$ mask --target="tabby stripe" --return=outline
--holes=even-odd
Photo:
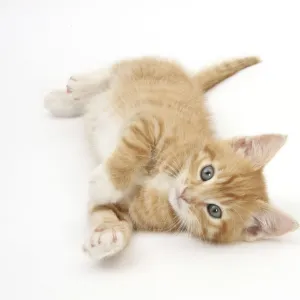
[[[136,135],[137,135],[137,137],[143,138],[145,142],[149,142],[149,139],[141,129],[140,128],[139,129],[137,125],[133,125],[131,128],[132,133]]]
[[[226,185],[231,183],[235,180],[236,180],[238,176],[236,175],[234,175],[229,178],[229,179],[222,183],[222,184]]]
[[[207,152],[210,158],[210,160],[214,160],[216,156],[215,152],[208,147],[206,145],[204,148],[205,153],[206,152]]]
[[[128,139],[124,137],[123,140],[122,140],[126,147],[130,149],[136,153],[140,153],[141,152],[146,155],[148,154],[148,149],[146,149],[138,145],[134,144],[133,143],[133,142],[128,141]]]

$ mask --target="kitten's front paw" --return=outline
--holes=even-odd
[[[86,242],[83,247],[84,251],[87,252],[92,259],[99,260],[106,257],[112,256],[116,254],[125,248],[125,240],[124,233],[115,228],[110,228],[106,229],[105,227],[99,226],[92,233],[88,238]]]
[[[115,188],[115,187],[111,181],[108,173],[106,169],[105,168],[104,164],[102,164],[96,168],[93,172],[90,179],[89,184],[89,196],[91,201],[98,204],[103,205],[113,203],[115,203],[122,199],[123,193]]]

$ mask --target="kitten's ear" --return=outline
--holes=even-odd
[[[250,161],[257,170],[265,166],[275,155],[286,142],[287,136],[278,134],[266,134],[264,135],[251,136],[241,137],[237,137],[230,140],[229,142],[234,151],[241,154],[246,158],[250,160]]]
[[[299,228],[299,224],[291,217],[282,211],[268,204],[262,204],[260,209],[254,214],[246,225],[244,231],[244,240],[249,241],[253,241],[261,239],[265,239],[286,234]]]

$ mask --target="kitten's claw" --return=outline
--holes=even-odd
[[[87,241],[83,246],[83,251],[89,254],[90,257],[95,260],[99,260],[116,254],[122,250],[125,246],[125,241],[123,232],[117,229],[113,228],[105,229],[98,227],[91,234]],[[97,229],[101,228],[101,230]]]

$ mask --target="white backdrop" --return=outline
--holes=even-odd
[[[71,74],[107,65],[117,59],[145,55],[158,55],[177,59],[188,67],[195,70],[220,59],[246,55],[260,55],[264,62],[246,70],[223,83],[208,94],[208,103],[215,119],[218,132],[223,136],[276,132],[289,134],[288,143],[265,170],[272,201],[300,219],[299,178],[300,123],[299,110],[300,95],[299,86],[300,53],[299,36],[300,21],[297,1],[229,1],[176,1],[50,0],[0,0],[0,16],[1,156],[1,170],[2,178],[0,204],[0,299],[43,299],[83,300],[127,298],[132,299],[252,299],[297,298],[300,270],[300,231],[274,241],[222,247],[204,245],[183,235],[137,234],[128,250],[118,258],[101,264],[93,264],[81,251],[86,209],[89,156],[83,138],[81,119],[58,120],[52,118],[43,110],[43,98],[51,89],[63,87]]]

